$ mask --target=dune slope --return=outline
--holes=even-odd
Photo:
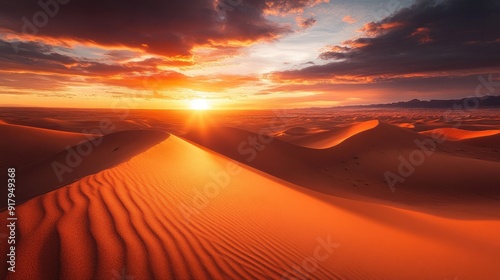
[[[317,149],[325,149],[330,148],[344,141],[350,137],[359,133],[367,130],[373,128],[378,125],[378,121],[372,120],[348,126],[349,127],[340,128],[330,131],[321,132],[310,135],[299,137],[289,141],[294,144],[305,147]]]
[[[439,133],[445,136],[447,140],[452,141],[456,141],[469,139],[480,138],[500,134],[500,130],[484,130],[476,131],[468,130],[453,128],[440,128],[436,129],[419,132],[424,135],[431,136],[435,133]]]
[[[168,134],[163,132],[146,130],[137,130],[135,131],[127,131],[117,132],[90,140],[68,148],[36,163],[17,169],[16,174],[16,203],[19,204],[33,197],[53,190],[68,184],[83,177],[100,171],[120,163],[147,149],[168,137]],[[0,209],[5,209],[7,202],[6,200],[1,200],[0,205]],[[6,188],[1,191],[6,196]],[[7,174],[2,174],[2,179]]]
[[[65,187],[33,199],[18,207],[19,222],[17,273],[7,275],[6,279],[279,279],[452,279],[497,279],[500,275],[497,266],[499,246],[496,235],[500,228],[499,221],[458,221],[362,202],[356,202],[316,193],[284,182],[249,168],[235,166],[233,161],[195,146],[172,135],[159,144],[126,162],[86,177]],[[6,242],[1,242],[0,261],[5,263]],[[5,278],[5,270],[1,270],[0,277]],[[5,219],[6,213],[1,213],[0,218]]]
[[[233,128],[223,127],[210,127],[211,136],[207,137],[201,130],[194,130],[183,136],[187,139],[245,164],[292,183],[324,193],[352,199],[367,197],[382,203],[392,202],[401,207],[417,208],[429,213],[454,216],[454,205],[461,209],[464,202],[474,202],[469,209],[471,215],[499,217],[498,213],[490,213],[490,205],[498,205],[500,178],[494,175],[500,168],[500,162],[465,157],[442,151],[439,145],[433,146],[434,141],[428,137],[409,130],[378,121],[375,126],[353,135],[337,145],[327,149],[312,149],[295,145],[276,139]],[[384,175],[388,171],[398,175],[401,161],[409,161],[410,155],[415,151],[423,156],[409,176],[404,176],[402,181],[391,190]],[[431,155],[423,154],[418,143],[424,143],[427,148],[432,150]],[[483,202],[487,204],[485,208],[481,206]]]
[[[66,132],[33,127],[0,123],[0,149],[0,168],[5,168],[12,167],[21,168],[29,164],[31,164],[46,158],[69,147],[74,146],[81,142],[85,142],[97,137],[89,134]]]
[[[487,136],[475,138],[466,139],[459,141],[460,143],[475,146],[484,147],[494,149],[496,153],[500,153],[500,134],[496,134],[496,135]]]

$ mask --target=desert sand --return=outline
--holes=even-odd
[[[456,131],[431,114],[417,112],[413,115],[396,117],[396,112],[358,113],[348,112],[339,117],[329,114],[312,119],[307,114],[280,118],[284,124],[268,130],[273,113],[254,112],[235,117],[229,113],[214,112],[212,116],[166,112],[133,112],[129,119],[112,119],[115,127],[106,133],[85,134],[81,131],[96,131],[100,118],[109,117],[108,113],[97,113],[90,119],[78,115],[36,112],[45,116],[21,119],[10,108],[7,113],[0,111],[2,139],[0,152],[2,168],[17,167],[19,203],[16,208],[18,220],[16,274],[1,270],[0,277],[8,279],[458,279],[499,279],[500,225],[500,157],[495,142],[497,124],[472,118]],[[396,172],[401,158],[409,158],[419,147],[414,141],[430,143],[430,130],[442,128],[450,140],[438,144],[404,181],[390,188],[385,180],[384,171]],[[65,161],[70,150],[83,150],[85,145],[92,145],[92,150],[59,181],[51,163]],[[0,242],[0,261],[6,264],[7,242]],[[8,215],[5,211],[0,214],[0,219],[5,221]]]

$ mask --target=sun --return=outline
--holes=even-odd
[[[190,100],[190,108],[193,110],[206,110],[210,109],[210,105],[208,101],[209,100],[203,99],[192,99],[194,100]]]

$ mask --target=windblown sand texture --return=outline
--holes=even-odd
[[[491,124],[486,129],[479,120],[476,129],[462,128],[430,127],[421,119],[390,118],[380,115],[339,120],[332,117],[314,121],[296,120],[267,135],[267,143],[260,142],[255,154],[237,149],[252,136],[259,140],[259,129],[268,126],[268,121],[245,122],[241,116],[243,125],[235,125],[235,117],[225,122],[214,118],[165,116],[166,122],[160,113],[136,113],[143,117],[136,122],[116,122],[116,130],[105,135],[78,133],[76,129],[49,128],[57,120],[90,130],[96,126],[95,121],[48,117],[36,127],[33,120],[15,123],[12,116],[0,124],[0,164],[3,169],[14,165],[18,170],[18,218],[16,274],[0,271],[1,279],[495,279],[499,279],[500,225],[500,162],[497,143],[498,130]],[[416,148],[415,140],[431,139],[431,129],[440,129],[450,140],[442,143],[393,193],[384,180],[383,172],[397,170],[400,155],[407,158]],[[68,151],[99,140],[100,145],[92,145],[92,151],[59,182],[52,169],[52,162],[65,162]],[[7,243],[0,242],[0,262],[6,263]],[[8,214],[2,211],[0,219],[5,220]],[[252,146],[243,144],[247,150]]]

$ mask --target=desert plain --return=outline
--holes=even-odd
[[[2,108],[0,114],[0,161],[2,181],[7,182],[7,170],[15,167],[16,185],[15,274],[1,269],[0,278],[11,279],[444,279],[500,279],[500,175],[500,112],[496,109],[479,109],[468,112],[446,112],[441,109],[402,109],[348,108],[253,111],[194,111]],[[2,241],[0,247],[2,267],[9,261],[9,243]],[[0,218],[4,223],[9,217],[6,201],[2,200]],[[1,240],[9,239],[9,227],[2,226],[0,233]],[[7,197],[7,189],[2,187],[2,197]]]

